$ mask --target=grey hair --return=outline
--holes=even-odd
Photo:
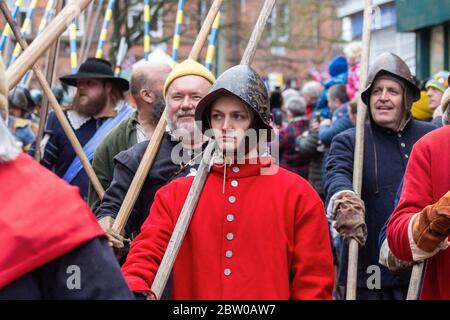
[[[0,119],[0,163],[6,163],[15,160],[22,150],[22,144],[18,141],[15,138],[9,130],[5,122],[1,116]]]
[[[304,116],[306,111],[306,103],[303,97],[296,96],[298,97],[293,97],[289,99],[286,103],[286,110],[290,112],[294,117],[299,116]]]
[[[444,126],[449,125],[450,125],[450,106],[448,106],[442,116],[442,122]]]
[[[316,98],[317,100],[321,95],[323,90],[323,86],[317,81],[309,81],[305,83],[302,88],[302,94],[304,95],[306,94]]]

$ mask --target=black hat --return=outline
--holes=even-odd
[[[123,91],[129,90],[129,82],[125,79],[119,77],[115,77],[112,66],[110,62],[104,59],[96,58],[89,58],[82,64],[81,64],[77,74],[70,75],[66,76],[60,78],[60,81],[68,85],[73,86],[77,86],[77,79],[86,79],[90,78],[92,79],[109,80],[113,82]]]

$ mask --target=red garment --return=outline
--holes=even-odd
[[[0,243],[3,244],[0,253],[0,289],[30,272],[59,257],[86,242],[104,234],[84,201],[80,198],[78,189],[69,185],[25,154],[20,154],[16,160],[0,165]]]
[[[387,227],[388,244],[394,255],[403,260],[412,261],[412,255],[408,235],[408,225],[413,215],[419,212],[425,207],[438,201],[450,188],[450,133],[450,126],[446,126],[429,133],[422,138],[414,145],[408,165],[405,173],[403,189],[399,203]],[[450,249],[446,249],[427,260],[424,281],[421,293],[421,299],[450,299]]]
[[[265,158],[264,163],[227,166],[226,172],[225,190],[223,194],[224,169],[217,166],[212,167],[173,269],[172,299],[331,299],[333,286],[333,264],[327,223],[323,205],[318,195],[304,179],[275,165],[271,169],[279,172],[272,175],[260,175],[261,170],[269,170],[271,159]],[[149,217],[144,224],[140,233],[133,243],[126,262],[122,270],[130,288],[134,291],[150,292],[151,285],[194,177],[176,179],[157,193]]]

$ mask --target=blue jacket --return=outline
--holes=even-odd
[[[435,128],[432,124],[414,120],[410,120],[402,131],[396,133],[391,130],[382,128],[373,123],[365,125],[364,144],[362,199],[365,203],[366,213],[365,217],[368,230],[367,242],[364,247],[359,250],[358,265],[358,288],[367,288],[367,278],[373,274],[367,274],[367,267],[377,264],[381,270],[381,288],[408,286],[408,280],[391,273],[388,269],[378,264],[379,254],[378,241],[380,230],[394,209],[394,199],[406,168],[407,162],[414,143],[424,135]],[[331,197],[338,192],[344,190],[353,190],[352,186],[353,164],[356,130],[352,128],[338,135],[333,139],[328,157],[326,162],[327,178],[325,182],[326,202],[329,203]],[[344,245],[341,255],[341,263],[339,271],[339,285],[345,286],[347,274],[348,246]]]
[[[317,104],[317,111],[321,117],[326,118],[331,118],[331,113],[328,105],[327,96],[327,90],[334,85],[339,84],[346,84],[348,76],[348,66],[346,58],[342,56],[335,56],[330,62],[328,66],[328,70],[331,78],[323,83],[324,89],[320,98]]]
[[[348,104],[347,102],[334,111],[332,118],[332,125],[324,125],[320,126],[319,133],[319,139],[323,144],[327,146],[331,145],[332,139],[338,134],[350,128],[354,127],[349,117],[348,112]]]

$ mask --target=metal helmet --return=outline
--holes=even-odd
[[[268,93],[265,84],[257,72],[247,65],[237,65],[224,72],[216,81],[211,88],[208,94],[201,100],[196,108],[195,115],[196,121],[202,121],[202,131],[204,132],[210,128],[210,124],[208,120],[210,108],[215,100],[225,95],[231,95],[236,97],[243,101],[247,105],[254,110],[260,121],[261,127],[256,129],[273,129],[270,125],[271,117],[269,99]]]
[[[361,94],[361,98],[364,103],[369,106],[371,92],[373,83],[378,76],[383,73],[391,75],[400,80],[405,84],[406,92],[408,103],[406,104],[407,108],[411,108],[412,103],[420,99],[420,90],[415,83],[409,68],[403,60],[395,54],[387,52],[378,56],[376,60],[372,64],[369,69],[366,88]]]
[[[16,88],[10,91],[8,95],[8,100],[10,108],[15,107],[23,110],[27,112],[32,112],[33,107],[33,103],[34,104],[29,91],[28,89],[20,87],[16,87]]]

